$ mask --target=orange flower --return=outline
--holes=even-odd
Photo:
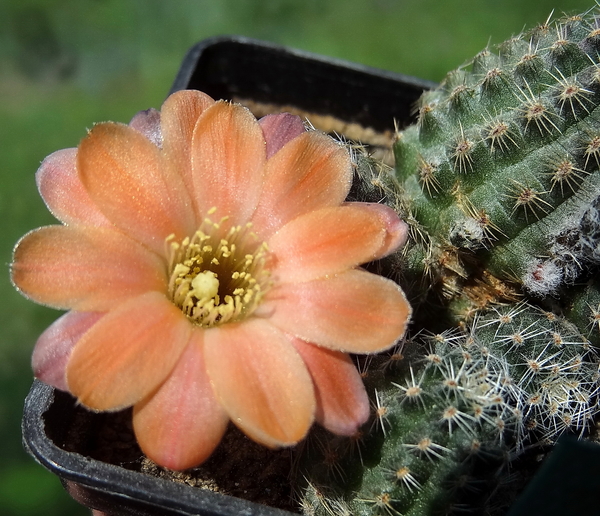
[[[133,427],[142,450],[157,463],[173,469],[184,469],[203,462],[218,444],[230,420],[253,439],[269,447],[292,445],[304,437],[314,419],[336,434],[351,435],[369,416],[369,405],[363,384],[347,353],[372,353],[390,347],[403,335],[411,309],[397,284],[356,267],[397,249],[406,240],[406,226],[389,207],[359,203],[344,203],[353,175],[347,149],[319,131],[305,131],[300,118],[283,114],[256,120],[245,107],[215,100],[197,91],[182,91],[169,96],[159,112],[152,110],[138,114],[129,125],[110,123],[96,124],[76,149],[61,150],[46,158],[37,173],[38,189],[52,213],[64,224],[34,229],[17,244],[11,269],[14,284],[29,299],[68,311],[42,334],[33,353],[33,367],[37,378],[75,395],[82,404],[94,410],[113,410],[134,406]]]

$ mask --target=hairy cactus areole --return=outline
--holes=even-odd
[[[383,198],[409,223],[410,239],[405,249],[377,264],[379,271],[399,281],[415,308],[410,336],[385,356],[362,358],[358,363],[372,400],[372,419],[351,439],[334,438],[321,429],[311,436],[299,461],[306,483],[301,504],[306,515],[355,515],[422,516],[461,510],[479,514],[502,514],[536,467],[538,455],[544,455],[563,432],[588,437],[598,410],[600,325],[600,107],[600,10],[597,6],[585,14],[546,22],[499,45],[496,51],[486,48],[467,64],[448,74],[437,89],[424,93],[416,109],[418,123],[398,132],[394,148],[396,167],[388,173],[365,157],[358,157],[355,191],[359,200]]]

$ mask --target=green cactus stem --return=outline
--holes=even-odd
[[[393,514],[423,516],[449,510],[455,503],[475,511],[498,502],[491,494],[510,479],[508,465],[529,446],[551,445],[563,432],[585,433],[599,409],[595,402],[600,387],[597,355],[587,338],[568,320],[527,304],[498,307],[477,319],[466,331],[452,330],[418,339],[424,352],[413,351],[411,365],[405,359],[390,369],[390,357],[375,357],[369,367],[366,382],[374,396],[374,415],[364,432],[355,442],[329,436],[323,431],[314,436],[303,459],[310,490],[320,489],[320,495],[304,501],[318,515],[325,515],[332,506],[344,507],[353,515]]]
[[[397,134],[395,183],[386,184],[386,197],[411,223],[414,237],[401,265],[410,277],[421,277],[425,286],[411,291],[417,303],[427,296],[432,283],[444,300],[468,295],[472,310],[499,301],[511,301],[521,293],[542,299],[558,295],[595,271],[600,261],[600,127],[598,103],[600,96],[600,32],[596,9],[584,15],[561,19],[552,25],[546,24],[503,43],[496,54],[486,48],[464,67],[449,74],[437,90],[426,93],[419,102],[418,123]]]
[[[402,284],[414,306],[412,337],[385,356],[369,357],[359,362],[373,405],[373,419],[352,439],[333,438],[322,430],[314,432],[300,455],[298,468],[306,482],[301,504],[306,515],[421,516],[458,510],[501,514],[516,492],[517,461],[527,462],[527,450],[547,450],[564,431],[586,437],[598,413],[600,324],[600,59],[600,10],[597,6],[584,14],[547,22],[500,45],[495,53],[488,47],[467,64],[448,75],[437,89],[424,94],[418,104],[417,123],[398,133],[394,147],[396,167],[390,171],[358,154],[354,198],[387,203],[398,211],[410,226],[410,242],[401,252],[372,266]]]

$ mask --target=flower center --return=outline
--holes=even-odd
[[[180,242],[174,241],[174,236],[167,237],[166,242],[170,277],[168,291],[170,298],[194,324],[205,328],[243,319],[250,315],[258,305],[270,285],[268,262],[269,256],[266,243],[258,241],[256,234],[252,232],[250,222],[244,226],[232,226],[225,217],[217,223],[206,217],[200,227],[192,237],[186,237]],[[214,207],[207,213],[211,215],[216,211]]]

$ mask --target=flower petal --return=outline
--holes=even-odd
[[[161,108],[161,125],[163,137],[163,151],[166,160],[173,164],[179,172],[186,185],[188,192],[193,192],[193,185],[191,159],[191,147],[194,128],[201,114],[215,102],[211,97],[199,91],[193,90],[183,90],[174,93],[167,98]]]
[[[360,270],[350,270],[333,277],[301,283],[288,283],[276,286],[268,292],[259,313],[268,316],[270,321],[284,331],[304,340],[335,350],[354,353],[365,353],[378,352],[390,347],[404,334],[411,313],[411,309],[400,287],[391,280]]]
[[[192,166],[195,197],[200,211],[205,214],[210,208],[217,207],[217,217],[227,216],[237,224],[243,224],[248,221],[257,203],[260,190],[262,169],[266,159],[265,143],[262,131],[255,117],[244,107],[220,101],[204,111],[195,127],[192,144]]]
[[[134,406],[133,424],[136,437],[141,448],[147,456],[160,465],[175,470],[181,470],[198,465],[208,458],[219,443],[227,427],[229,418],[216,399],[206,372],[203,351],[203,330],[197,329],[192,332],[192,338],[167,380],[159,387],[158,391]]]
[[[352,177],[351,161],[347,150],[328,136],[316,131],[309,131],[293,139],[267,161],[261,198],[252,220],[257,231],[265,238],[295,217],[319,208],[339,205],[346,197],[350,188]]]
[[[301,118],[298,116],[286,113],[268,115],[260,119],[259,123],[263,132],[266,142],[266,155],[268,159],[279,150],[287,143],[294,138],[305,132],[305,128]]]
[[[269,248],[275,258],[274,274],[278,275],[281,282],[298,282],[316,279],[323,276],[338,273],[374,259],[386,240],[386,230],[378,213],[367,206],[357,203],[331,208],[325,208],[307,213],[294,219],[283,227],[268,240]]]
[[[106,311],[124,300],[150,290],[166,291],[166,266],[160,258],[146,248],[119,232],[104,228],[89,228],[62,226],[47,226],[28,233],[17,243],[11,267],[12,281],[22,294],[37,302],[58,308],[86,311]]]
[[[79,341],[73,350],[67,365],[67,382],[70,392],[76,396],[83,405],[96,410],[113,410],[131,406],[144,398],[160,385],[171,372],[189,341],[191,336],[192,326],[179,309],[158,292],[149,292],[124,303],[102,317]]]
[[[354,435],[362,424],[366,422],[370,414],[370,406],[368,397],[359,373],[349,356],[344,353],[323,348],[294,338],[292,342],[306,364],[314,382],[317,403],[316,420],[328,430],[338,435]]]
[[[81,179],[90,196],[109,220],[122,230],[147,245],[158,253],[163,253],[165,239],[173,233],[179,238],[192,234],[197,229],[193,209],[182,179],[163,157],[159,149],[138,131],[126,125],[114,123],[103,123],[95,126],[81,142],[78,154],[78,167]]]
[[[140,132],[155,145],[160,148],[162,147],[163,137],[161,127],[161,113],[155,109],[151,108],[139,112],[131,119],[129,126]]]
[[[60,317],[43,332],[38,339],[32,355],[32,366],[35,377],[48,384],[60,390],[67,391],[66,376],[66,366],[72,350],[81,337],[104,315],[99,312],[78,312],[70,311]]]
[[[232,323],[207,330],[205,337],[205,357],[207,370],[217,397],[235,424],[245,433],[256,441],[270,447],[292,445],[304,437],[312,423],[315,409],[315,399],[311,378],[302,360],[285,335],[266,321],[259,319],[249,319],[241,323]]]
[[[347,203],[347,205],[358,205],[362,206],[366,209],[370,209],[377,213],[386,232],[386,236],[383,245],[379,250],[375,258],[378,259],[388,255],[405,245],[408,238],[408,224],[400,219],[396,211],[386,205],[374,203]]]
[[[52,214],[59,220],[66,224],[78,224],[96,226],[109,226],[110,223],[90,198],[79,177],[76,165],[77,148],[58,150],[45,158],[36,174],[36,182],[41,195]]]

